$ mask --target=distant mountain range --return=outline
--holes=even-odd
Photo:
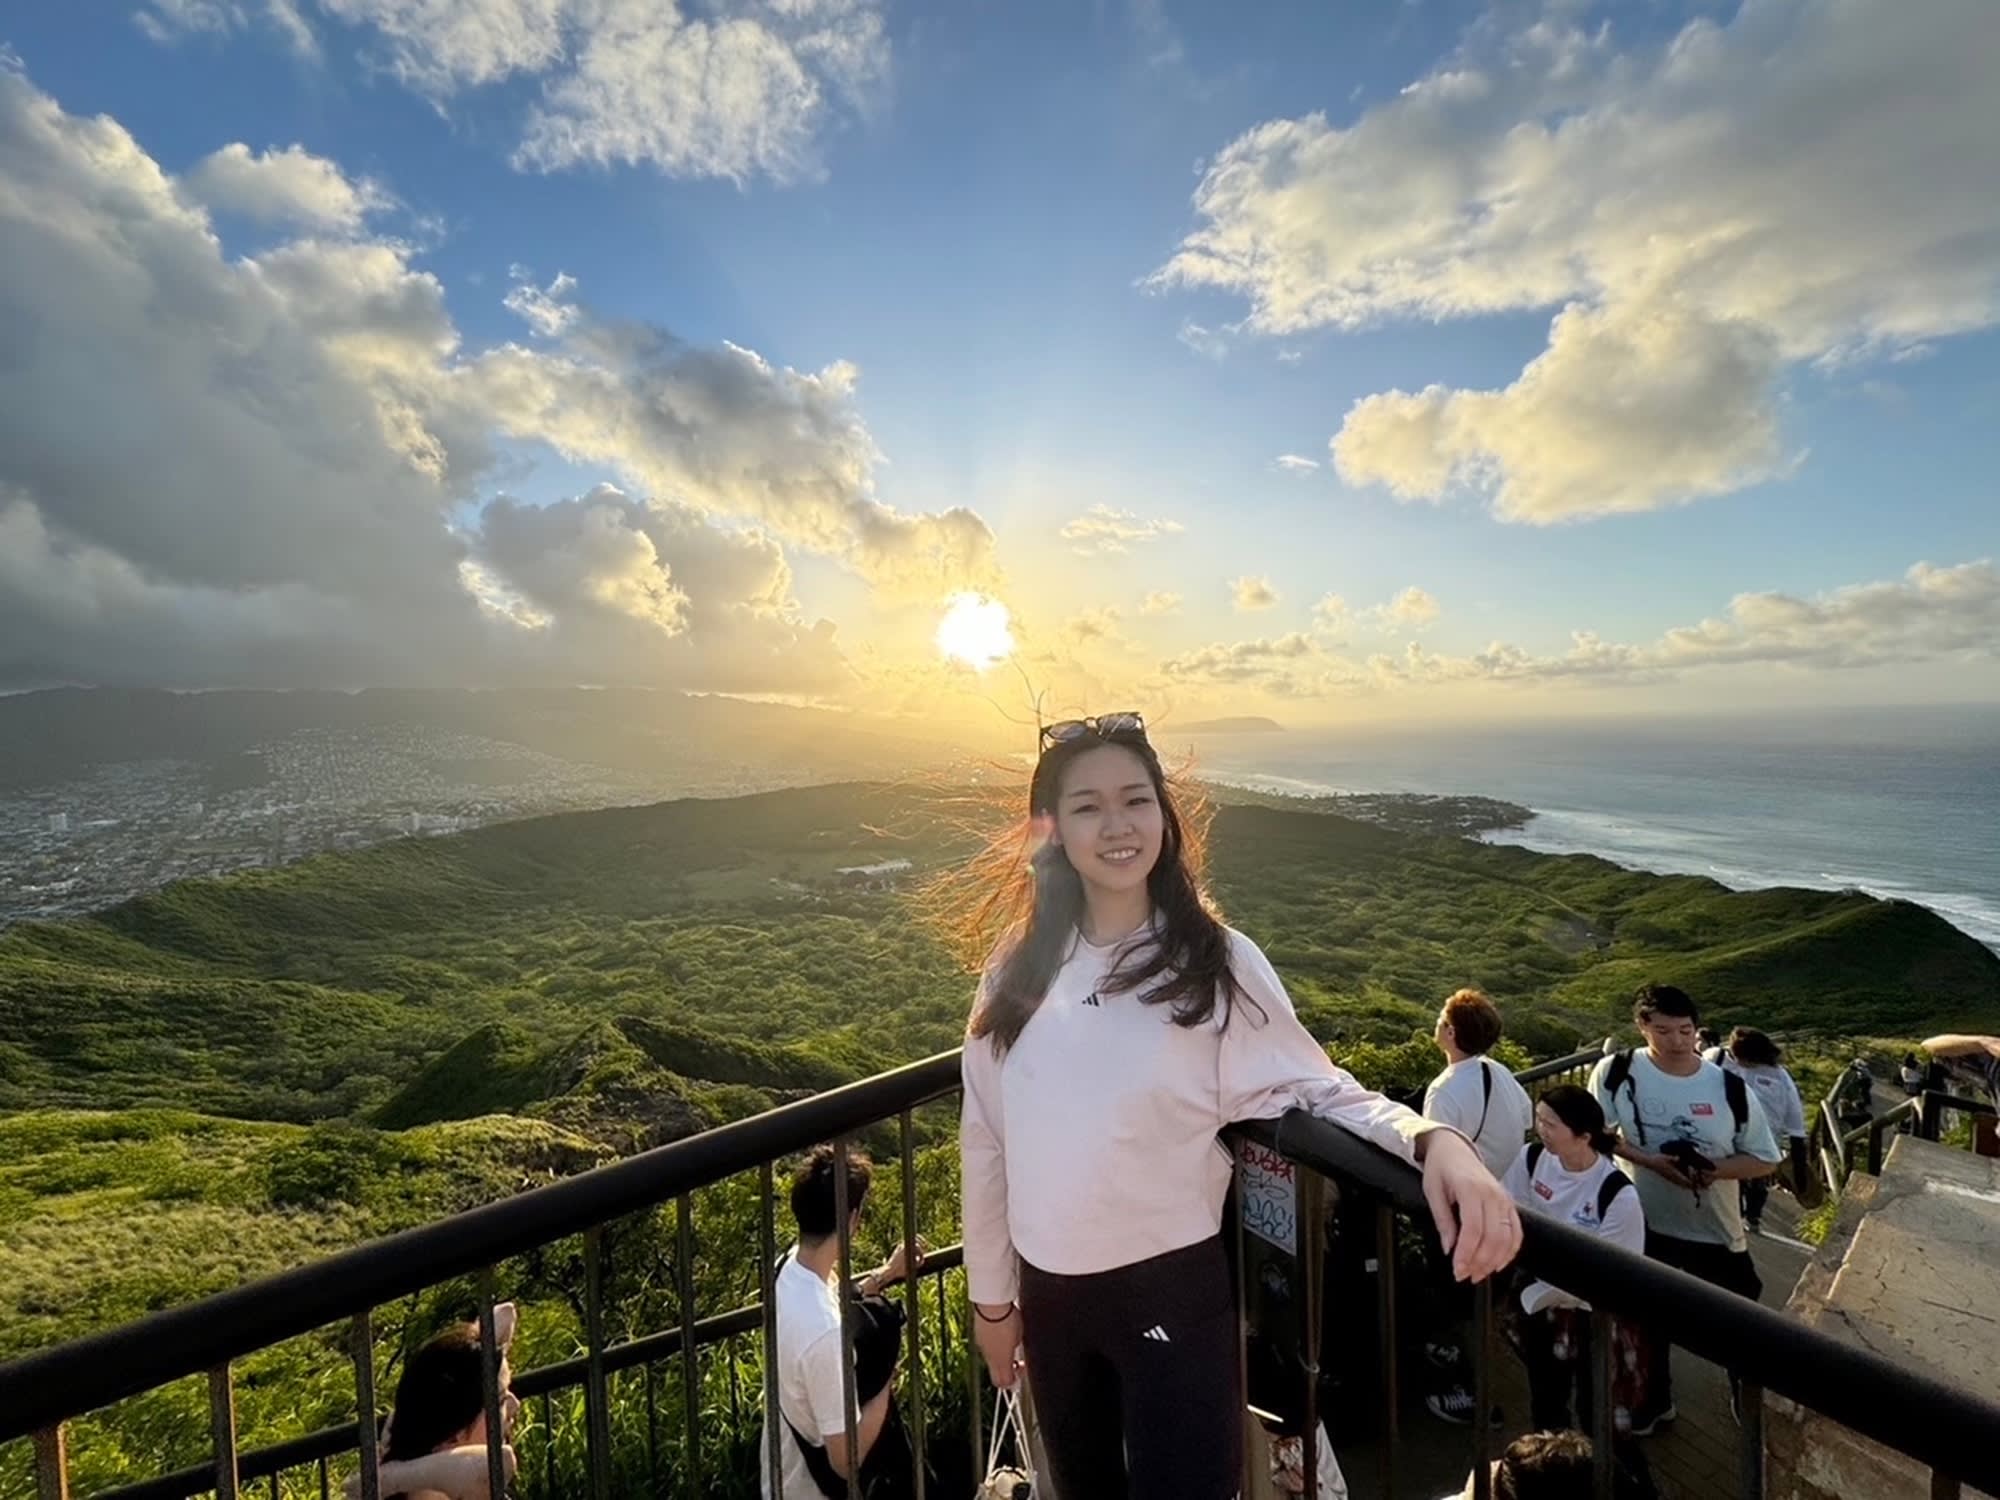
[[[668,764],[801,768],[817,776],[884,776],[938,763],[954,753],[944,737],[929,737],[906,723],[823,710],[721,697],[635,689],[274,691],[173,692],[95,687],[0,695],[0,787],[23,787],[66,778],[93,764],[154,759],[216,760],[306,730],[360,731],[418,727],[512,743],[543,754],[620,771],[651,773]]]

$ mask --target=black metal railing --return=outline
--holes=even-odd
[[[701,1349],[761,1331],[764,1410],[775,1410],[773,1162],[831,1138],[843,1153],[851,1136],[895,1120],[903,1169],[902,1237],[909,1253],[918,1221],[912,1111],[958,1089],[958,1054],[945,1054],[183,1307],[0,1365],[0,1441],[33,1437],[39,1500],[68,1500],[64,1425],[80,1415],[193,1374],[209,1376],[212,1461],[101,1494],[98,1500],[181,1500],[207,1491],[234,1500],[247,1481],[315,1468],[321,1496],[330,1496],[332,1459],[356,1455],[363,1500],[379,1500],[372,1311],[392,1300],[470,1273],[480,1276],[479,1315],[491,1350],[495,1265],[511,1256],[579,1234],[585,1237],[585,1354],[519,1375],[513,1388],[525,1403],[561,1390],[583,1388],[588,1496],[609,1500],[611,1467],[609,1376],[678,1360],[683,1368],[684,1493],[702,1494],[694,1383]],[[1676,1343],[1731,1370],[1742,1382],[1741,1494],[1762,1497],[1762,1392],[1783,1395],[1931,1468],[1934,1496],[1958,1495],[1961,1480],[2000,1494],[2000,1407],[1555,1221],[1529,1216],[1520,1266],[1592,1304],[1598,1496],[1612,1494],[1611,1317],[1672,1327]],[[1298,1167],[1306,1491],[1314,1492],[1324,1228],[1320,1207],[1329,1182],[1371,1205],[1378,1270],[1385,1496],[1398,1482],[1396,1250],[1398,1216],[1429,1233],[1418,1172],[1336,1127],[1299,1112],[1231,1130]],[[345,1318],[355,1372],[355,1421],[244,1455],[236,1448],[231,1361]],[[603,1337],[601,1232],[608,1222],[673,1201],[679,1247],[679,1326],[611,1345]],[[705,1320],[694,1317],[691,1196],[696,1190],[753,1170],[760,1178],[759,1302]],[[917,1495],[926,1484],[920,1283],[913,1283],[906,1375]],[[1496,1363],[1494,1289],[1487,1283],[1474,1291],[1475,1412],[1489,1411]],[[497,1495],[502,1461],[497,1368],[487,1361],[488,1475]],[[1582,1075],[1602,1054],[1593,1048],[1521,1073],[1528,1084]],[[966,1349],[973,1464],[981,1459],[979,1360]],[[1484,1499],[1491,1434],[1476,1418],[1471,1434],[1475,1493]],[[944,1276],[959,1260],[949,1249],[930,1256],[924,1274],[936,1278],[941,1331],[948,1331]],[[763,1458],[776,1481],[781,1464],[778,1424],[768,1424]],[[851,1269],[845,1214],[840,1214],[842,1287]],[[649,1443],[650,1494],[666,1493]],[[648,1437],[657,1419],[648,1379]]]
[[[1929,1088],[1880,1113],[1873,1113],[1873,1081],[1864,1074],[1852,1069],[1844,1071],[1819,1106],[1809,1134],[1808,1154],[1816,1161],[1831,1194],[1839,1195],[1853,1171],[1864,1170],[1871,1176],[1880,1176],[1886,1148],[1885,1136],[1908,1131],[1932,1143],[1941,1139],[1947,1112],[1961,1113],[1975,1120],[2000,1114],[1992,1104]]]
[[[689,1247],[692,1193],[744,1172],[760,1172],[760,1309],[771,1309],[775,1245],[773,1162],[831,1139],[844,1154],[850,1136],[889,1121],[899,1122],[906,1256],[913,1260],[916,1233],[913,1110],[957,1091],[959,1056],[953,1051],[710,1131],[515,1197],[378,1240],[260,1281],[0,1365],[0,1442],[32,1436],[38,1500],[68,1500],[65,1424],[75,1417],[189,1376],[207,1374],[213,1458],[197,1488],[173,1490],[238,1500],[244,1473],[236,1438],[231,1364],[245,1355],[347,1319],[358,1417],[343,1448],[358,1455],[362,1500],[380,1500],[372,1313],[385,1303],[469,1274],[479,1277],[479,1319],[490,1356],[496,1265],[510,1257],[581,1234],[584,1245],[585,1347],[582,1373],[587,1421],[588,1495],[608,1500],[611,1464],[601,1242],[605,1224],[673,1201],[681,1249],[678,1351],[688,1398],[685,1492],[702,1495],[693,1404],[698,1348]],[[489,1357],[485,1372],[489,1475],[493,1494],[502,1493],[503,1443],[497,1361]],[[775,1314],[762,1312],[766,1403],[775,1403]],[[918,1409],[910,1420],[921,1496],[923,1423]],[[775,1477],[780,1465],[779,1433],[772,1423],[765,1454]],[[840,1229],[842,1271],[850,1270],[847,1219]],[[301,1451],[298,1463],[317,1463],[324,1454]],[[910,1358],[920,1359],[913,1316]]]

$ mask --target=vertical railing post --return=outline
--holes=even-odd
[[[1871,1176],[1881,1176],[1884,1151],[1883,1140],[1884,1131],[1880,1125],[1872,1126],[1868,1138],[1868,1171]]]
[[[899,1117],[899,1148],[901,1163],[907,1352],[906,1389],[909,1393],[907,1426],[912,1448],[912,1481],[915,1500],[926,1500],[924,1400],[921,1369],[921,1305],[916,1246],[918,1211],[912,1112],[905,1108]]]
[[[1762,1500],[1764,1492],[1764,1392],[1761,1386],[1746,1381],[1739,1384],[1737,1407],[1741,1429],[1739,1441],[1739,1487],[1742,1500]]]
[[[545,1478],[548,1496],[553,1500],[557,1494],[556,1445],[551,1394],[545,1391],[541,1397],[544,1437],[543,1441]]]
[[[1301,1166],[1294,1169],[1297,1183],[1299,1271],[1301,1286],[1300,1360],[1305,1383],[1301,1443],[1303,1493],[1310,1497],[1318,1495],[1318,1448],[1325,1193],[1325,1181],[1318,1173]]]
[[[1617,1435],[1614,1395],[1615,1325],[1611,1314],[1599,1308],[1593,1308],[1589,1322],[1591,1345],[1591,1416],[1594,1480],[1593,1493],[1597,1500],[1612,1500],[1615,1480],[1614,1445]]]
[[[317,1463],[318,1484],[320,1500],[331,1500],[330,1479],[330,1474],[327,1460],[323,1456]]]
[[[1473,1286],[1473,1355],[1474,1363],[1473,1464],[1472,1472],[1474,1500],[1491,1500],[1491,1482],[1489,1413],[1492,1407],[1492,1377],[1494,1309],[1493,1305],[1492,1278],[1488,1275]]]
[[[1399,1378],[1396,1339],[1397,1335],[1395,1254],[1396,1250],[1395,1210],[1387,1198],[1378,1201],[1375,1212],[1375,1233],[1379,1299],[1380,1360],[1384,1409],[1382,1456],[1382,1493],[1385,1500],[1394,1500],[1397,1480],[1397,1450],[1399,1442]]]
[[[846,1487],[849,1500],[862,1500],[859,1475],[858,1418],[852,1318],[853,1313],[851,1210],[848,1176],[848,1140],[843,1134],[834,1142],[834,1171],[836,1230],[838,1241],[838,1296],[841,1325],[840,1336],[843,1414],[847,1457]]]
[[[379,1438],[374,1377],[374,1352],[371,1314],[365,1309],[353,1317],[350,1334],[351,1353],[355,1376],[357,1411],[357,1447],[359,1459],[360,1500],[380,1500],[379,1475]]]
[[[34,1438],[37,1500],[68,1500],[65,1429],[61,1423],[35,1431]]]
[[[657,1375],[656,1366],[649,1361],[644,1367],[644,1390],[647,1420],[649,1495],[659,1495]]]
[[[975,1493],[984,1483],[986,1475],[983,1394],[980,1375],[983,1362],[979,1353],[975,1333],[978,1312],[970,1297],[969,1273],[966,1278],[966,1356],[971,1442],[972,1489]],[[940,1277],[941,1296],[943,1282]]]
[[[604,1343],[602,1296],[603,1267],[602,1226],[593,1226],[584,1232],[586,1372],[586,1432],[590,1492],[594,1500],[608,1500],[610,1459],[608,1393],[603,1357]]]
[[[760,1166],[759,1187],[759,1274],[765,1416],[765,1459],[769,1494],[777,1496],[783,1493],[781,1432],[785,1421],[779,1403],[777,1314],[775,1286],[776,1266],[774,1219],[774,1165],[767,1160]]]
[[[231,1366],[226,1362],[209,1370],[211,1425],[214,1448],[215,1490],[217,1500],[238,1500],[239,1484]]]
[[[699,1500],[703,1492],[700,1477],[700,1364],[695,1332],[695,1300],[693,1207],[691,1195],[681,1194],[676,1199],[678,1278],[681,1321],[681,1352],[683,1387],[683,1417],[686,1434],[684,1457],[686,1492],[690,1500]]]
[[[1237,1353],[1239,1396],[1247,1412],[1249,1406],[1248,1373],[1249,1308],[1248,1290],[1247,1243],[1244,1223],[1241,1157],[1232,1149],[1233,1166],[1234,1238],[1235,1303],[1237,1316]],[[1250,1496],[1255,1482],[1253,1445],[1249,1441],[1246,1421],[1246,1440],[1243,1447],[1242,1496]]]
[[[1962,1500],[1962,1486],[1958,1479],[1934,1468],[1930,1475],[1930,1500]]]
[[[507,1492],[503,1450],[506,1439],[503,1422],[499,1375],[503,1357],[499,1347],[495,1314],[495,1274],[491,1266],[482,1269],[479,1275],[478,1320],[480,1339],[482,1396],[486,1422],[486,1442],[489,1495],[498,1500]]]

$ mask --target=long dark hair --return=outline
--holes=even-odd
[[[482,1354],[478,1324],[468,1323],[451,1326],[429,1340],[410,1357],[397,1386],[387,1459],[402,1460],[424,1457],[474,1424],[484,1409]]]
[[[1559,1084],[1550,1088],[1540,1096],[1539,1103],[1546,1104],[1564,1125],[1572,1131],[1588,1138],[1593,1150],[1600,1155],[1612,1155],[1617,1140],[1608,1132],[1606,1118],[1599,1100],[1587,1089],[1574,1084]]]
[[[1776,1042],[1760,1029],[1739,1026],[1733,1029],[1728,1042],[1728,1051],[1739,1063],[1750,1066],[1780,1066],[1782,1061],[1782,1051]]]
[[[1000,1052],[1011,1047],[1032,1017],[1080,934],[1085,902],[1083,883],[1061,847],[1052,841],[1034,842],[1037,821],[1055,817],[1065,771],[1081,756],[1108,744],[1124,748],[1141,760],[1160,806],[1164,823],[1161,851],[1146,881],[1154,918],[1151,940],[1133,944],[1119,957],[1103,988],[1106,993],[1126,993],[1152,985],[1140,996],[1145,1004],[1171,1006],[1174,1023],[1189,1028],[1209,1022],[1221,1005],[1224,1025],[1241,991],[1230,969],[1228,939],[1221,915],[1200,882],[1208,815],[1199,795],[1181,797],[1143,731],[1085,735],[1047,746],[1038,758],[1029,787],[1027,822],[999,836],[956,878],[961,890],[972,890],[971,909],[956,925],[961,938],[998,939],[989,955],[983,1000],[970,1019],[970,1037],[992,1037]]]

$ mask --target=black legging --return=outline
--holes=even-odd
[[[1057,1494],[1082,1500],[1121,1500],[1172,1495],[1178,1500],[1233,1500],[1242,1485],[1243,1404],[1238,1385],[1237,1315],[1221,1240],[1215,1239],[1107,1272],[1076,1276],[1054,1275],[1023,1263],[1020,1294],[1026,1359],[1046,1458]]]

